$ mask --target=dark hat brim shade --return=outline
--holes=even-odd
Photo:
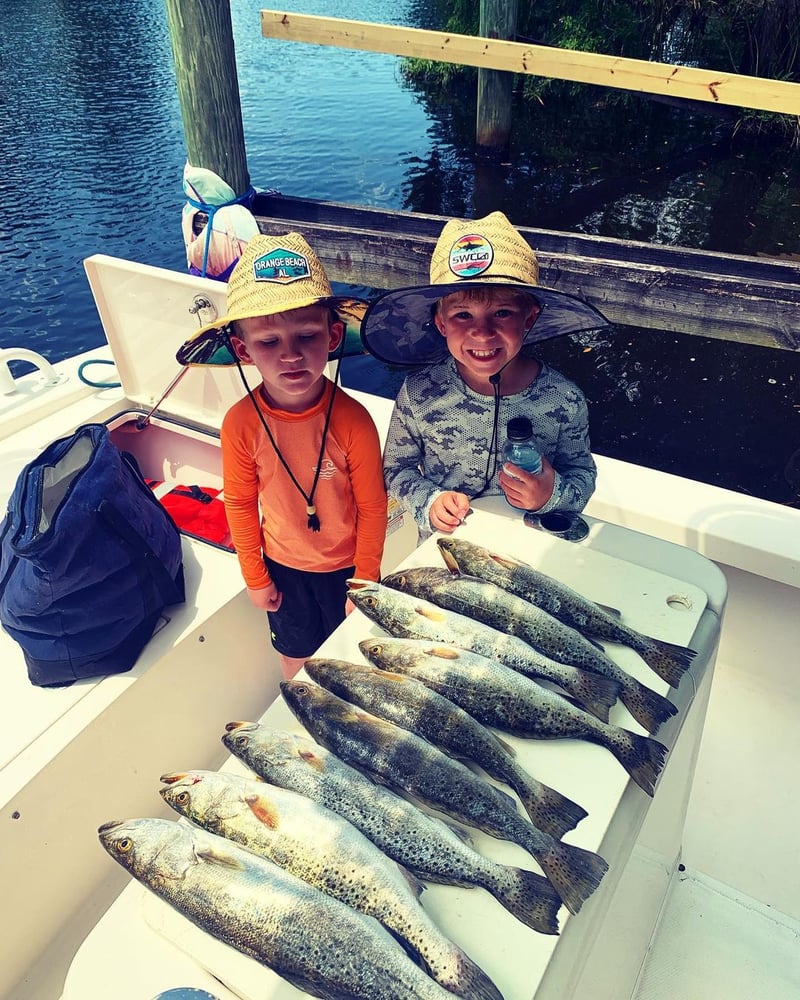
[[[206,327],[200,329],[181,346],[176,353],[176,359],[180,365],[227,366],[236,365],[236,360],[229,341],[230,324],[240,317],[226,316]],[[319,304],[329,306],[336,314],[339,320],[345,324],[345,338],[348,330],[359,329],[368,305],[367,301],[351,297],[334,297],[314,300],[308,304]]]
[[[488,287],[506,287],[529,293],[540,304],[541,310],[526,336],[523,345],[573,333],[609,328],[612,324],[598,309],[576,296],[540,286],[524,285],[516,282],[478,281],[472,282],[463,280],[452,283],[392,290],[371,303],[361,323],[361,341],[367,351],[383,363],[404,366],[421,366],[440,362],[448,356],[446,341],[433,322],[434,307],[437,300],[446,295],[474,288],[484,290]]]

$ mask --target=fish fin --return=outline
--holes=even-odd
[[[605,744],[617,758],[635,782],[650,796],[654,795],[655,786],[664,764],[668,748],[655,739],[639,735],[618,727],[614,727],[617,737]]]
[[[585,809],[558,791],[542,783],[531,781],[523,787],[516,783],[515,788],[522,804],[534,825],[539,829],[557,839],[576,827],[579,822],[589,814]]]
[[[585,710],[604,722],[608,722],[610,708],[615,703],[620,692],[620,686],[619,682],[603,675],[579,668],[575,668],[575,675],[569,691]]]
[[[510,878],[503,880],[509,884],[493,889],[493,895],[516,919],[540,933],[554,935],[559,933],[558,914],[561,904],[561,899],[550,881],[539,874],[520,868],[509,868]]]
[[[484,970],[480,967],[462,951],[458,949],[455,955],[456,963],[456,968],[445,976],[433,976],[445,989],[459,996],[470,998],[470,1000],[504,1000],[503,995]]]
[[[304,994],[324,1000],[349,1000],[352,996],[351,992],[344,993],[337,989],[331,989],[316,980],[311,980],[281,967],[280,976]]]
[[[244,801],[261,824],[271,830],[277,829],[280,817],[278,812],[272,802],[266,796],[253,793],[249,793],[244,796]]]
[[[426,654],[442,659],[449,660],[457,660],[463,651],[451,646],[442,645],[440,646],[433,646],[424,650]]]
[[[425,890],[425,884],[418,875],[398,862],[397,864],[399,869],[416,898],[419,898]]]
[[[673,687],[677,688],[682,677],[696,655],[696,651],[687,647],[661,640],[647,637],[646,641],[634,647],[648,665],[660,677]]]
[[[489,558],[494,562],[506,569],[517,569],[525,566],[524,564],[512,558],[495,553],[489,553]]]
[[[446,615],[444,611],[435,606],[417,607],[413,610],[422,617],[434,622],[442,622],[446,620]]]
[[[195,850],[195,856],[204,863],[218,866],[234,870],[243,870],[243,866],[240,860],[217,846],[209,843],[201,846]]]
[[[492,733],[498,743],[509,756],[513,757],[517,757],[517,751],[515,747],[509,743],[502,737],[498,734]]]
[[[617,619],[622,619],[622,614],[619,609],[596,602],[594,602],[599,609],[607,614],[612,616]]]
[[[560,897],[571,913],[578,913],[583,903],[599,885],[608,868],[608,864],[602,857],[588,850],[554,840],[549,849],[541,852],[537,851],[536,857]]]
[[[620,693],[620,699],[634,718],[651,734],[655,733],[665,721],[678,713],[678,708],[662,695],[632,678],[632,683],[624,685]]]

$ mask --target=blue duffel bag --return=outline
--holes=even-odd
[[[177,527],[146,484],[134,458],[114,445],[104,424],[86,424],[67,437],[54,441],[20,472],[0,530],[0,623],[23,649],[30,681],[37,686],[65,685],[79,679],[120,673],[131,669],[154,630],[164,607],[185,600],[181,540]]]

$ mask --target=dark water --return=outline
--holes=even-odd
[[[606,95],[599,91],[589,99],[546,97],[534,112],[517,105],[515,133],[503,163],[488,166],[475,158],[471,144],[475,92],[468,83],[453,98],[418,94],[403,83],[396,58],[267,40],[260,36],[258,0],[231,0],[249,168],[253,185],[294,195],[469,217],[500,207],[518,224],[588,232],[738,253],[797,253],[800,240],[800,169],[797,150],[746,139],[720,141],[721,124],[641,101],[619,114],[604,106]],[[163,0],[5,0],[0,29],[0,134],[4,156],[0,182],[0,346],[29,346],[53,360],[100,345],[104,338],[81,266],[84,257],[100,252],[178,269],[185,268],[180,222],[185,151]],[[784,503],[800,503],[800,355],[660,332],[621,329],[599,343],[568,341],[546,344],[545,356],[583,387],[589,399],[594,450]],[[415,0],[294,0],[280,9],[429,27],[428,5]],[[347,380],[391,396],[400,377],[358,357],[348,362]]]

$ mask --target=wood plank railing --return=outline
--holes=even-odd
[[[348,48],[546,77],[676,98],[681,98],[800,116],[800,84],[724,72],[537,45],[442,32],[271,10],[261,10],[261,30],[264,37]]]

